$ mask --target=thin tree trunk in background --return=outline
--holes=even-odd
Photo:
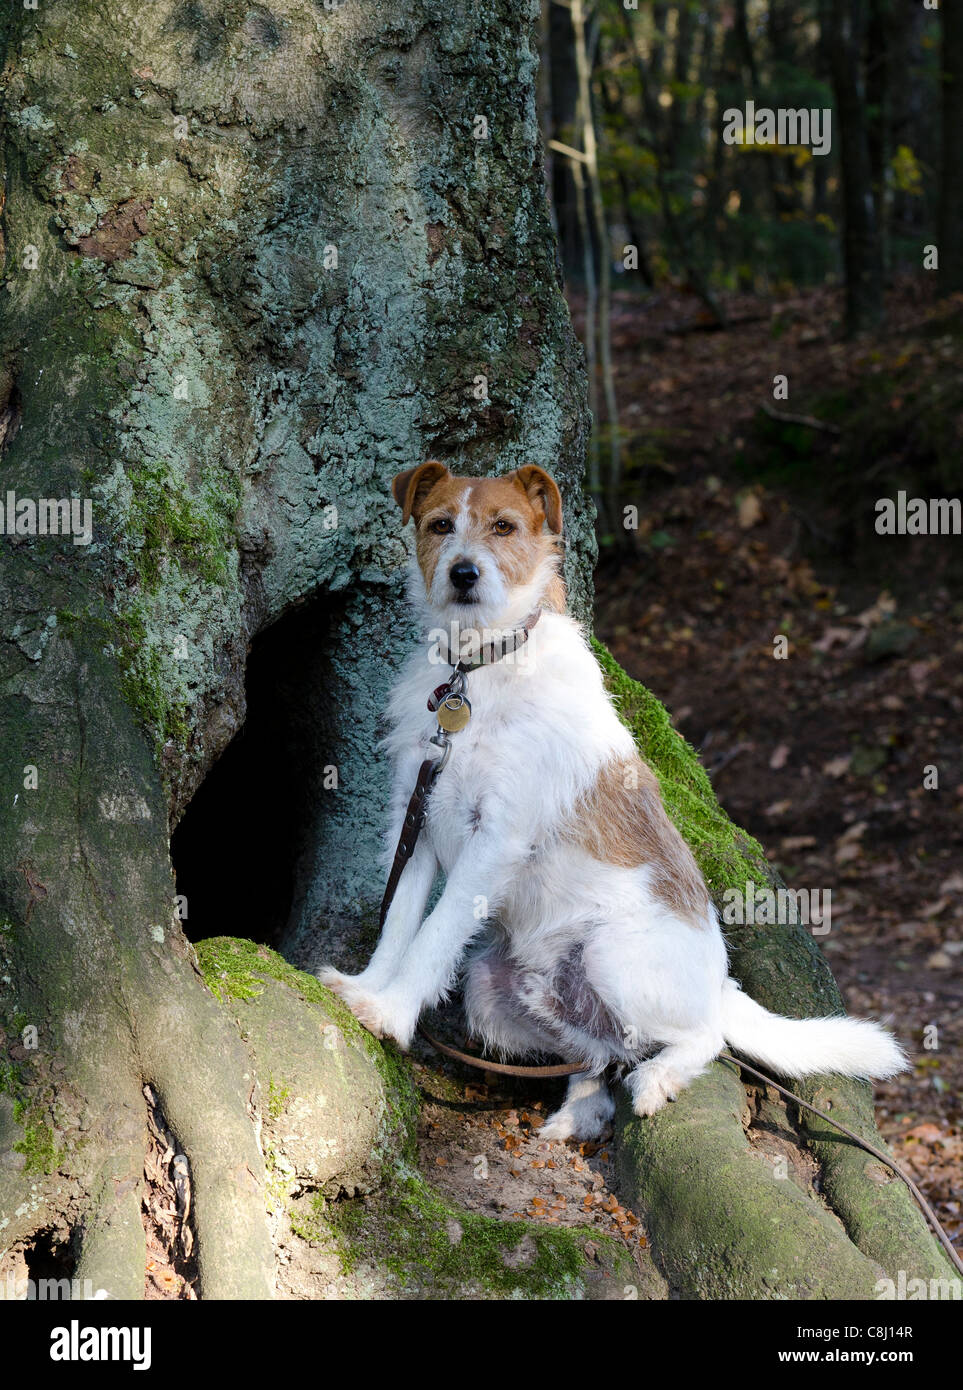
[[[702,34],[697,63],[698,82],[701,89],[694,104],[692,119],[695,137],[701,143],[704,139],[708,96],[712,82],[712,75],[715,56],[715,38],[719,28],[718,17],[715,12],[715,0],[711,0],[705,7],[708,17],[706,22],[700,26]]]
[[[600,468],[600,450],[598,434],[598,360],[597,345],[598,299],[592,242],[585,187],[585,174],[581,159],[572,159],[572,167],[578,223],[583,250],[583,274],[585,290],[584,327],[584,342],[588,380],[588,399],[592,422],[589,444],[588,476],[590,489],[597,508],[602,507],[602,492]]]
[[[569,144],[577,144],[575,127],[578,88],[570,12],[568,6],[548,0],[547,22],[550,57],[550,94],[551,116],[547,124],[550,138]],[[584,254],[578,218],[575,172],[568,159],[553,160],[553,176],[550,186],[555,219],[560,232],[562,257],[567,272],[581,278]]]
[[[890,86],[890,128],[893,147],[906,146],[918,155],[927,145],[919,140],[919,82],[906,81],[906,74],[915,70],[920,62],[920,37],[921,23],[928,25],[941,22],[938,16],[914,6],[896,3],[891,13],[889,31],[893,74]],[[919,240],[923,229],[931,224],[927,215],[926,199],[896,186],[893,190],[890,212],[890,227],[899,236]],[[938,219],[938,208],[930,210]],[[935,191],[938,200],[939,192],[938,185]]]
[[[944,0],[941,6],[942,26],[942,151],[939,222],[940,289],[945,294],[963,291],[963,9],[957,0]]]
[[[666,149],[667,160],[674,173],[679,174],[689,172],[689,153],[693,145],[691,129],[688,122],[689,102],[678,89],[689,82],[692,51],[695,35],[695,12],[687,0],[683,0],[678,9],[678,13],[672,69],[673,82],[676,87],[668,113]]]
[[[789,73],[806,66],[797,49],[794,21],[798,11],[792,0],[769,0],[767,29],[769,53],[769,64],[777,89]],[[778,158],[779,171],[778,176],[779,191],[782,195],[782,210],[789,216],[795,216],[803,204],[805,196],[804,186],[805,176],[799,169],[793,154],[788,153]]]
[[[661,85],[664,75],[667,55],[668,41],[667,37],[668,19],[671,6],[663,3],[652,4],[651,14],[652,18],[652,41],[648,58],[648,64],[653,84]]]
[[[867,132],[871,182],[880,247],[880,257],[884,274],[888,265],[889,207],[888,169],[891,156],[891,100],[892,80],[891,65],[894,59],[891,28],[892,0],[871,0],[867,32],[866,93],[867,108]]]
[[[763,86],[755,49],[750,35],[746,0],[736,0],[734,19],[734,37],[743,66],[749,80],[749,94],[760,104],[763,94]],[[762,162],[762,175],[768,194],[772,218],[776,218],[791,213],[793,200],[787,198],[780,184],[777,155],[767,151],[759,156]]]
[[[618,410],[614,382],[614,371],[611,352],[611,255],[598,164],[598,154],[591,91],[589,52],[586,31],[586,17],[582,0],[572,0],[571,7],[578,86],[579,126],[582,149],[585,155],[584,170],[589,187],[598,260],[598,342],[609,434],[609,474],[604,492],[614,501],[620,483],[621,463]],[[597,420],[593,438],[598,428]]]
[[[834,138],[840,141],[843,213],[843,252],[846,293],[846,330],[849,336],[870,331],[880,326],[884,316],[882,259],[872,180],[863,62],[867,15],[867,0],[822,0],[822,23],[828,36],[828,49],[835,101]]]
[[[654,279],[646,248],[646,237],[642,225],[636,218],[633,207],[633,191],[621,162],[616,160],[616,178],[618,182],[622,215],[629,237],[629,241],[637,250],[639,271],[646,288],[654,288]],[[620,89],[613,95],[604,73],[600,73],[599,90],[603,108],[607,117],[620,128],[626,123],[620,104]]]

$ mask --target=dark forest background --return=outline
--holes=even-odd
[[[877,535],[875,503],[882,498],[959,496],[963,419],[963,6],[929,9],[915,0],[747,0],[668,4],[575,1],[542,7],[541,111],[549,186],[567,295],[588,356],[595,421],[589,479],[599,508],[596,630],[627,670],[653,688],[702,757],[730,814],[758,836],[793,886],[833,891],[833,928],[821,942],[852,1011],[888,1016],[911,1028],[921,1060],[912,1074],[879,1088],[881,1129],[936,1202],[950,1231],[960,1235],[963,1080],[960,967],[963,962],[963,648],[962,537]],[[750,101],[758,108],[832,108],[832,152],[723,140],[724,112]]]
[[[600,0],[595,4],[551,3],[544,16],[542,53],[543,115],[548,141],[584,149],[586,116],[580,93],[580,65],[588,70],[599,170],[613,270],[619,276],[621,243],[639,247],[638,281],[649,291],[671,280],[684,281],[714,315],[723,312],[718,293],[736,289],[763,291],[818,285],[845,272],[849,330],[870,329],[885,320],[884,284],[895,273],[920,271],[924,243],[939,243],[941,290],[963,291],[963,240],[959,235],[963,179],[962,20],[958,5],[929,10],[916,0],[745,0],[624,6],[623,0]],[[751,100],[759,107],[834,109],[832,153],[768,143],[727,144],[723,137],[723,112]],[[572,161],[551,149],[550,182],[567,274],[580,279],[585,268],[579,197]],[[598,239],[590,216],[594,260],[598,262]]]
[[[591,480],[611,540],[624,540],[618,514],[622,482],[665,456],[650,420],[632,418],[636,382],[615,383],[631,364],[611,361],[629,332],[651,337],[753,326],[753,334],[731,339],[741,357],[782,338],[790,404],[776,407],[772,380],[758,380],[750,442],[758,446],[749,469],[818,473],[828,451],[833,473],[855,473],[839,500],[849,523],[860,478],[945,489],[955,476],[963,402],[958,361],[937,338],[944,327],[955,344],[963,279],[963,15],[955,4],[931,11],[915,0],[853,0],[830,4],[770,0],[625,6],[621,0],[547,4],[542,23],[542,117],[552,201],[564,269],[588,355],[597,421]],[[751,101],[759,108],[831,111],[831,152],[756,140],[726,143],[724,115]],[[829,375],[793,359],[794,329],[808,312],[832,343],[874,340],[878,354],[850,393],[845,376],[854,354],[836,351],[839,370]],[[903,314],[936,302],[944,307],[936,317]],[[899,350],[887,354],[883,345],[899,338]]]

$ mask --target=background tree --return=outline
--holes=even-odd
[[[941,288],[947,293],[963,291],[963,247],[960,229],[963,224],[963,150],[959,136],[963,126],[963,16],[958,5],[944,4],[941,8],[942,40],[941,60],[942,126],[943,134],[940,191],[940,228],[939,243],[941,278]]]
[[[843,253],[846,289],[846,323],[850,333],[864,332],[877,326],[883,317],[882,278],[882,248],[879,222],[880,190],[874,194],[870,126],[867,115],[864,61],[869,12],[866,0],[848,0],[840,4],[824,2],[822,22],[826,30],[835,101],[835,134],[840,146],[843,210]],[[876,123],[882,126],[881,114]]]

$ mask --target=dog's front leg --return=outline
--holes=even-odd
[[[322,967],[317,977],[353,1008],[352,998],[358,994],[376,992],[387,986],[396,973],[405,954],[421,925],[425,908],[438,867],[436,856],[427,837],[422,834],[399,881],[374,953],[366,968],[356,976],[346,975],[332,967]]]
[[[486,834],[475,833],[450,871],[442,897],[411,942],[391,980],[375,992],[352,991],[352,997],[344,996],[357,1017],[377,1036],[390,1036],[406,1049],[410,1044],[422,1009],[441,1000],[453,982],[469,941],[482,929],[528,851],[528,841],[490,831]]]

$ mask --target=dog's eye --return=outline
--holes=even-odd
[[[494,522],[492,528],[496,534],[503,535],[507,535],[513,533],[516,528],[512,523],[504,519],[499,519]]]
[[[446,534],[452,532],[454,528],[452,521],[448,518],[437,518],[429,523],[428,530],[435,534]]]

